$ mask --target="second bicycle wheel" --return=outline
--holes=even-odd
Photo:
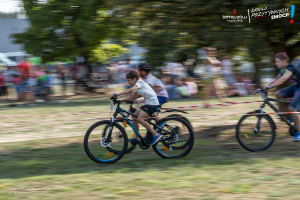
[[[186,121],[182,119],[178,118],[164,118],[157,122],[157,125],[161,127],[165,130],[169,132],[171,134],[164,135],[162,141],[157,144],[158,145],[153,146],[154,151],[160,156],[163,158],[169,159],[180,158],[185,156],[189,154],[190,150],[191,151],[194,144],[194,135],[193,130],[189,123]],[[179,148],[177,147],[181,147],[184,146],[184,148]]]
[[[126,152],[128,144],[128,140],[127,135],[125,131],[122,126],[117,123],[113,124],[110,137],[108,137],[108,132],[103,136],[103,131],[110,123],[110,121],[106,120],[102,121],[96,123],[90,127],[86,133],[84,140],[84,147],[87,154],[92,160],[98,163],[103,163],[108,164],[113,163],[121,159]]]
[[[237,125],[236,128],[236,136],[238,141],[243,148],[249,151],[253,152],[258,151],[262,151],[267,149],[271,146],[275,139],[275,128],[271,118],[267,115],[244,115],[240,120]]]

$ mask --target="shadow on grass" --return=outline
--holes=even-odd
[[[236,141],[231,140],[217,141],[214,139],[204,139],[198,138],[195,142],[194,148],[189,155],[184,158],[176,159],[161,159],[151,148],[146,151],[142,150],[136,148],[133,153],[127,154],[116,163],[107,165],[94,163],[85,153],[82,142],[71,143],[53,147],[35,148],[39,146],[38,140],[32,145],[20,147],[16,146],[6,148],[7,152],[0,153],[0,161],[1,169],[0,174],[1,178],[18,178],[34,176],[85,173],[107,173],[137,171],[154,170],[167,170],[171,168],[177,168],[189,166],[201,168],[229,167],[235,164],[249,165],[257,162],[250,158],[270,158],[279,159],[283,157],[300,157],[293,149],[297,149],[294,142],[289,148],[283,148],[287,146],[286,141],[281,141],[277,142],[276,147],[270,151],[251,153],[246,151],[239,146]],[[53,138],[51,141],[56,142]]]

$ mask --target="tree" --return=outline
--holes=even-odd
[[[208,1],[210,2],[191,0],[192,1],[174,0],[153,1],[151,0],[130,0],[123,3],[117,0],[113,1],[123,7],[118,12],[124,12],[128,18],[133,12],[137,16],[134,22],[137,27],[139,35],[138,42],[148,49],[147,56],[149,61],[156,60],[161,64],[165,59],[169,52],[182,61],[190,54],[196,54],[196,50],[204,46],[213,46],[227,53],[235,53],[239,47],[243,46],[249,49],[250,55],[258,70],[261,59],[269,52],[287,51],[292,58],[300,53],[296,48],[300,44],[296,43],[290,46],[286,46],[287,42],[299,32],[299,25],[289,23],[289,18],[284,18],[273,20],[269,18],[261,19],[252,19],[250,25],[246,19],[243,23],[232,23],[228,22],[221,17],[224,15],[233,15],[232,10],[236,9],[239,14],[247,16],[247,11],[252,8],[268,6],[268,9],[277,9],[290,6],[295,5],[296,1],[286,1],[278,0],[270,2],[268,1],[251,1],[247,0],[241,1]],[[296,11],[294,17],[295,22],[300,20],[300,13]],[[275,37],[280,38],[279,42],[273,38]],[[259,77],[256,84],[260,85]],[[300,6],[296,5],[296,8]]]
[[[84,57],[87,65],[90,60],[95,59],[94,53],[100,52],[96,50],[107,39],[112,39],[120,37],[122,34],[126,35],[126,28],[119,19],[113,16],[113,10],[105,0],[90,0],[86,1],[74,0],[63,1],[55,0],[48,1],[45,3],[40,3],[34,0],[23,0],[24,7],[26,11],[26,14],[32,25],[23,33],[14,34],[15,43],[24,44],[25,50],[30,54],[41,57],[44,62],[59,60],[64,58],[68,58],[73,60],[77,57]],[[113,45],[108,43],[105,47]],[[107,52],[110,48],[106,48]],[[99,53],[96,57],[100,57]]]

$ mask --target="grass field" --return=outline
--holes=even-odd
[[[234,137],[234,128],[240,116],[220,117],[207,117],[203,115],[218,114],[242,114],[259,108],[259,104],[252,104],[193,109],[186,109],[190,115],[201,117],[188,117],[193,125],[195,133],[195,144],[191,153],[185,158],[173,160],[166,160],[159,157],[151,148],[145,151],[136,148],[132,153],[126,155],[117,163],[109,165],[102,165],[94,163],[85,153],[83,147],[83,138],[86,130],[97,120],[110,118],[108,113],[85,115],[64,116],[37,118],[4,119],[0,121],[1,128],[0,137],[0,199],[7,199],[271,199],[300,199],[298,189],[300,185],[299,175],[300,171],[299,152],[299,143],[292,143],[288,134],[288,128],[277,120],[276,116],[272,116],[274,120],[278,121],[277,138],[271,148],[264,152],[252,153],[243,150]],[[39,104],[34,107],[0,107],[0,116],[37,116],[49,114],[62,114],[92,112],[108,112],[110,107],[107,98],[80,98],[71,100],[66,104]],[[171,101],[165,107],[174,107],[192,105],[201,105],[201,101],[194,99]],[[230,98],[234,102],[259,100],[252,97]],[[19,190],[15,188],[34,188],[31,190]],[[46,190],[32,190],[35,188],[46,188]],[[211,103],[218,103],[214,99]]]

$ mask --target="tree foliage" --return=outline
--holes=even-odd
[[[126,34],[126,28],[117,17],[113,17],[111,7],[107,4],[105,0],[90,0],[86,1],[76,0],[68,0],[64,1],[56,0],[49,0],[45,3],[40,3],[35,0],[23,0],[25,10],[31,25],[24,33],[14,34],[15,43],[24,44],[25,50],[30,54],[42,57],[44,62],[57,60],[65,58],[75,59],[76,56],[83,56],[87,61],[94,59],[90,57],[94,55],[92,52],[100,46],[102,42],[109,38],[112,39],[120,37],[122,34]],[[101,57],[98,53],[97,58]],[[106,48],[107,52],[110,48]]]

